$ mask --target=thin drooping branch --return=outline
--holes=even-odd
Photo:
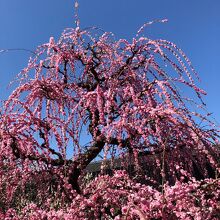
[[[28,159],[32,161],[41,161],[48,165],[56,166],[60,166],[64,165],[64,161],[65,162],[62,158],[56,159],[52,159],[48,160],[48,158],[44,156],[36,156],[32,154],[28,154],[24,152],[20,149],[19,148],[18,144],[19,142],[15,137],[11,137],[12,139],[11,146],[10,144],[13,153],[16,158],[19,159]],[[51,149],[52,151],[54,150],[52,149]]]
[[[49,150],[51,154],[52,153],[54,155],[56,155],[59,159],[60,161],[64,161],[63,157],[62,156],[59,152],[55,151],[54,149],[49,146],[47,146],[46,141],[45,133],[40,129],[39,134],[40,136],[43,140],[44,141],[41,145],[41,147]]]

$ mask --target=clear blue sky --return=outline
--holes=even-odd
[[[135,0],[113,0],[109,1],[101,0],[80,0],[79,14],[81,22],[81,27],[97,26],[104,30],[113,32],[117,38],[126,38],[131,39],[135,34],[138,29],[144,22],[162,18],[168,18],[170,23],[153,25],[145,32],[147,37],[156,38],[163,38],[174,42],[185,51],[192,61],[202,80],[200,86],[209,93],[205,99],[209,111],[214,113],[215,118],[220,122],[220,76],[219,72],[220,60],[220,45],[219,41],[220,37],[220,0]],[[13,48],[23,48],[33,50],[40,44],[47,42],[50,36],[54,36],[57,40],[64,28],[74,26],[74,17],[73,0],[39,0],[35,1],[27,0],[0,0],[0,49]],[[0,99],[5,99],[10,90],[6,91],[6,86],[27,62],[29,54],[25,52],[9,52],[0,54]]]

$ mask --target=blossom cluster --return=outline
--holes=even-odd
[[[173,186],[165,185],[163,193],[149,186],[138,183],[134,181],[123,171],[116,171],[113,176],[106,175],[97,177],[89,183],[83,191],[83,195],[75,195],[72,201],[64,206],[54,208],[52,205],[52,200],[48,200],[44,208],[40,207],[33,203],[31,203],[24,207],[18,212],[12,209],[7,210],[6,214],[0,213],[1,219],[14,220],[18,220],[22,219],[33,220],[42,219],[55,220],[66,219],[64,220],[75,219],[113,219],[117,220],[124,219],[139,219],[143,220],[148,219],[194,219],[198,220],[219,219],[220,207],[220,183],[219,179],[206,179],[202,181],[197,181],[193,179],[187,183],[177,182]]]

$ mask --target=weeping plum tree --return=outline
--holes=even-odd
[[[205,92],[195,85],[196,73],[184,52],[171,42],[159,39],[154,40],[141,36],[142,27],[130,43],[125,39],[116,40],[112,34],[108,33],[97,34],[93,29],[82,30],[78,28],[65,30],[57,42],[51,37],[49,42],[38,47],[34,55],[29,61],[27,66],[19,75],[19,84],[1,107],[0,130],[0,190],[1,194],[0,205],[1,217],[11,219],[176,219],[214,219],[219,217],[219,183],[218,131],[209,120],[208,115],[200,113],[204,107],[201,97]],[[101,173],[98,177],[86,182],[86,166],[99,157],[103,157],[103,165],[106,160],[111,160],[114,168],[114,158],[121,158],[121,171],[116,171],[110,176]],[[183,96],[180,91],[185,89],[193,91],[196,100]],[[125,170],[128,163],[134,167],[133,175],[128,175]],[[192,104],[201,110],[193,112]],[[208,126],[203,128],[199,123],[200,120]]]

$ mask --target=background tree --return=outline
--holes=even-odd
[[[113,35],[109,33],[97,34],[98,30],[74,28],[65,30],[57,42],[51,37],[49,42],[37,48],[36,55],[30,59],[28,65],[19,75],[19,84],[1,108],[0,135],[1,145],[0,150],[1,166],[0,189],[3,196],[1,204],[3,217],[17,215],[11,208],[16,208],[21,218],[34,219],[59,217],[82,219],[88,218],[92,219],[111,218],[120,219],[120,215],[127,218],[166,219],[189,218],[199,213],[202,217],[215,218],[219,205],[219,174],[218,132],[205,114],[192,111],[191,104],[195,105],[201,110],[205,107],[201,97],[205,92],[195,85],[194,78],[198,78],[196,73],[184,52],[171,42],[159,39],[155,40],[139,36],[147,23],[138,32],[136,37],[130,43],[125,39],[115,40]],[[86,167],[99,156],[103,157],[103,164],[107,159],[112,158],[112,170],[114,166],[114,158],[122,158],[121,169],[125,169],[130,164],[135,166],[135,175],[129,177],[125,172],[116,172],[112,177],[103,175],[86,185],[82,183]],[[180,94],[182,89],[191,89],[198,97],[197,102]],[[185,196],[186,202],[185,207],[179,207],[175,189],[177,189],[180,196]],[[211,190],[216,190],[217,194],[211,194],[209,200],[204,198],[206,183]],[[197,182],[193,176],[199,179],[210,177],[218,179]],[[187,216],[186,211],[189,204],[194,208]],[[199,124],[199,120],[203,121],[205,128]],[[84,139],[91,139],[86,144]],[[199,200],[196,206],[195,197]],[[191,196],[191,191],[196,193]],[[176,199],[169,200],[172,196]],[[54,208],[53,214],[50,207]]]

